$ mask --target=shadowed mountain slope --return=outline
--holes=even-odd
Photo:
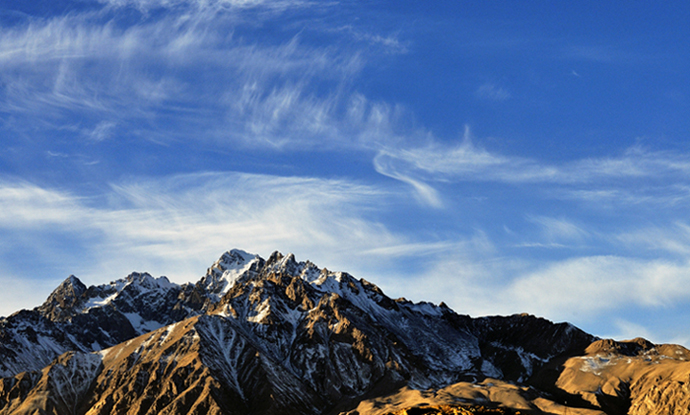
[[[435,406],[446,411],[480,403],[488,410],[498,406],[525,413],[561,413],[569,409],[582,414],[621,413],[629,407],[651,409],[671,396],[683,407],[682,361],[688,352],[678,346],[659,347],[640,341],[631,344],[599,340],[566,323],[556,324],[530,315],[474,318],[457,314],[446,306],[389,299],[377,286],[343,272],[333,272],[276,252],[266,260],[235,249],[224,254],[196,284],[178,285],[140,272],[106,285],[86,287],[74,276],[62,283],[41,306],[0,320],[0,369],[5,377],[0,384],[0,414],[178,414],[197,413],[240,414],[411,413]],[[600,355],[617,364],[598,364]]]

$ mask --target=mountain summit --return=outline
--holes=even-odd
[[[529,315],[475,318],[458,314],[446,306],[390,299],[375,285],[342,272],[333,272],[276,252],[266,260],[238,249],[225,252],[196,284],[179,285],[141,272],[110,283],[88,288],[73,275],[59,285],[42,306],[0,319],[0,414],[246,414],[401,413],[415,407],[460,410],[503,406],[502,413],[547,413],[614,414],[666,405],[662,392],[649,392],[661,384],[685,406],[682,378],[690,352],[679,346],[656,346],[641,339],[629,344],[600,340],[566,323],[557,324]],[[657,373],[662,381],[649,381],[646,372]]]

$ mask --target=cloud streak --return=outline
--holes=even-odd
[[[504,88],[503,88],[492,83],[486,83],[477,88],[475,92],[476,97],[483,100],[494,101],[500,102],[501,101],[505,101],[511,98],[510,92]]]
[[[374,280],[391,296],[412,295],[414,300],[444,301],[459,312],[477,315],[529,312],[556,320],[565,320],[583,324],[604,313],[615,313],[622,308],[631,307],[653,310],[671,306],[690,300],[690,289],[683,288],[690,269],[687,226],[681,223],[675,229],[675,245],[668,245],[669,230],[659,229],[621,235],[621,239],[633,245],[653,234],[649,243],[679,255],[676,259],[650,259],[621,255],[576,256],[562,260],[530,259],[503,255],[486,233],[478,230],[473,237],[428,242],[393,231],[376,219],[383,207],[401,196],[352,181],[230,173],[205,173],[173,176],[161,179],[132,180],[113,184],[110,192],[96,199],[7,179],[0,184],[0,232],[5,238],[24,239],[24,245],[48,262],[47,268],[67,267],[90,284],[120,278],[134,270],[165,274],[178,282],[193,281],[221,252],[235,246],[266,256],[275,249]],[[566,219],[540,216],[527,219],[539,227],[545,240],[579,243],[593,236],[585,228]],[[84,249],[75,257],[61,257],[58,247],[40,242],[50,229],[59,234],[70,234]],[[419,274],[391,271],[393,263],[411,259],[428,264]],[[42,301],[47,293],[35,292],[22,307],[30,307]],[[5,269],[5,277],[26,278],[15,270]],[[12,302],[13,309],[0,309],[0,315],[15,311],[18,302]],[[406,281],[404,290],[400,284],[401,277]],[[65,276],[52,276],[55,282]],[[371,277],[372,270],[382,270]]]
[[[178,282],[192,281],[227,248],[238,247],[266,256],[276,249],[353,272],[368,263],[375,263],[381,259],[380,251],[396,250],[410,242],[404,237],[394,233],[371,217],[376,205],[392,195],[365,185],[339,180],[226,173],[206,173],[175,176],[160,180],[140,180],[113,185],[112,191],[97,199],[80,197],[63,191],[41,187],[28,183],[3,182],[0,186],[0,234],[9,239],[25,238],[27,249],[46,249],[35,254],[48,261],[47,268],[62,269],[66,267],[89,283],[101,283],[108,279],[121,278],[134,269],[166,274]],[[60,247],[38,243],[51,230],[60,235],[69,234],[84,250],[74,257],[59,257]],[[354,256],[359,258],[358,266],[352,267],[350,259]],[[14,310],[2,309],[2,314]],[[122,258],[129,258],[123,265]],[[6,270],[15,273],[20,270]]]
[[[431,183],[450,183],[489,182],[507,185],[541,185],[552,186],[551,190],[554,197],[584,200],[616,200],[637,203],[652,200],[662,202],[675,203],[687,199],[690,169],[690,155],[665,151],[651,151],[639,146],[631,147],[617,157],[590,158],[568,161],[558,164],[547,164],[535,159],[493,153],[474,144],[468,126],[460,143],[456,145],[444,145],[431,136],[423,146],[384,147],[378,151],[374,161],[377,172],[412,185],[417,194],[431,206],[438,207],[443,203]],[[630,186],[635,181],[635,187]]]
[[[580,184],[610,179],[660,178],[670,176],[678,177],[690,172],[690,156],[673,154],[666,152],[651,152],[638,147],[629,148],[621,157],[591,158],[572,161],[557,165],[542,164],[535,160],[525,158],[495,154],[476,146],[466,137],[460,145],[450,147],[434,143],[425,147],[406,149],[385,149],[377,156],[430,180],[455,180],[490,181],[519,184],[528,183]]]
[[[196,140],[282,149],[290,141],[297,146],[336,145],[352,146],[350,135],[361,136],[362,125],[349,128],[348,107],[357,96],[348,85],[362,70],[365,60],[359,51],[338,51],[329,47],[309,46],[301,41],[299,31],[280,44],[261,44],[234,33],[250,26],[231,13],[216,13],[210,17],[203,11],[170,14],[131,25],[114,15],[106,17],[92,13],[72,14],[5,28],[0,35],[0,110],[18,117],[29,119],[41,116],[45,137],[56,128],[63,128],[77,118],[94,133],[86,137],[101,142],[108,134],[109,124],[122,126],[122,131],[142,137],[150,135],[180,140]],[[201,2],[257,9],[278,7],[273,2]],[[174,7],[177,2],[161,2],[161,7]],[[142,2],[141,7],[153,6],[155,2]]]
[[[46,18],[18,14],[0,20],[0,134],[8,143],[0,154],[0,204],[0,237],[13,243],[0,246],[0,267],[4,280],[44,280],[47,291],[71,272],[94,284],[121,277],[134,270],[165,274],[178,281],[192,281],[226,249],[237,247],[265,255],[276,249],[377,281],[392,295],[419,295],[418,299],[445,301],[461,312],[480,314],[528,311],[551,318],[592,320],[607,313],[618,313],[621,332],[630,318],[619,311],[630,305],[649,312],[690,298],[685,289],[671,290],[690,269],[690,237],[683,208],[690,199],[690,154],[634,146],[623,151],[615,138],[603,137],[598,156],[547,160],[524,152],[502,153],[469,132],[453,142],[435,132],[455,129],[454,109],[432,107],[440,96],[456,96],[460,108],[484,103],[466,117],[490,126],[493,109],[519,116],[511,106],[518,90],[521,102],[561,98],[571,87],[546,91],[543,85],[496,85],[477,72],[516,52],[502,44],[447,47],[447,33],[437,27],[420,31],[416,15],[388,14],[359,5],[293,0],[94,0],[74,3],[69,13]],[[531,30],[504,38],[521,39],[524,58],[509,66],[514,75],[495,79],[525,79],[518,71],[534,73],[534,82],[548,81],[547,68],[534,68]],[[570,49],[566,59],[595,63],[611,48]],[[188,173],[202,168],[272,173]],[[457,72],[457,78],[429,83],[434,74]],[[434,131],[416,123],[415,110],[433,125]],[[562,61],[564,49],[540,39]],[[454,63],[476,58],[476,70]],[[518,136],[537,131],[524,124]],[[27,307],[42,301],[47,293],[40,293]],[[564,124],[568,132],[588,129]],[[422,81],[411,89],[401,83]]]
[[[259,8],[277,11],[316,5],[316,2],[301,0],[98,0],[98,2],[115,8],[128,7],[133,7],[144,12],[159,8],[170,9],[174,9],[180,7],[187,7],[196,9],[229,10],[248,10]]]
[[[438,261],[424,276],[414,279],[413,284],[419,289],[416,300],[423,298],[437,302],[444,301],[456,310],[476,316],[527,312],[559,321],[567,321],[586,326],[596,319],[610,319],[614,322],[637,309],[646,314],[680,305],[690,300],[690,290],[685,282],[690,269],[690,263],[686,260],[668,261],[619,256],[591,256],[575,257],[560,261],[549,261],[545,264],[507,258],[499,258],[468,250],[468,256],[458,255]],[[660,333],[651,327],[647,327],[648,334],[659,341],[670,341],[667,333]],[[639,336],[645,331],[638,331]]]

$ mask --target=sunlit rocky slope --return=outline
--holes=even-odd
[[[624,343],[598,339],[568,324],[557,324],[529,315],[477,318],[460,315],[445,306],[389,299],[377,286],[341,272],[332,272],[275,252],[267,260],[235,249],[224,254],[196,284],[179,285],[140,272],[106,285],[87,287],[74,276],[64,281],[39,308],[23,310],[0,321],[0,414],[364,414],[496,413],[609,414],[688,413],[689,351],[679,346],[656,346],[642,340]]]

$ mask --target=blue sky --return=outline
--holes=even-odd
[[[375,282],[391,296],[446,303],[458,312],[475,316],[527,312],[558,321],[569,321],[596,335],[619,338],[643,336],[653,341],[690,344],[690,60],[690,7],[682,2],[645,3],[585,2],[474,2],[251,0],[40,0],[28,2],[0,1],[0,310],[0,316],[40,304],[60,281],[73,273],[88,284],[102,284],[140,270],[178,282],[196,281],[225,250],[239,248],[265,256],[276,250]]]

